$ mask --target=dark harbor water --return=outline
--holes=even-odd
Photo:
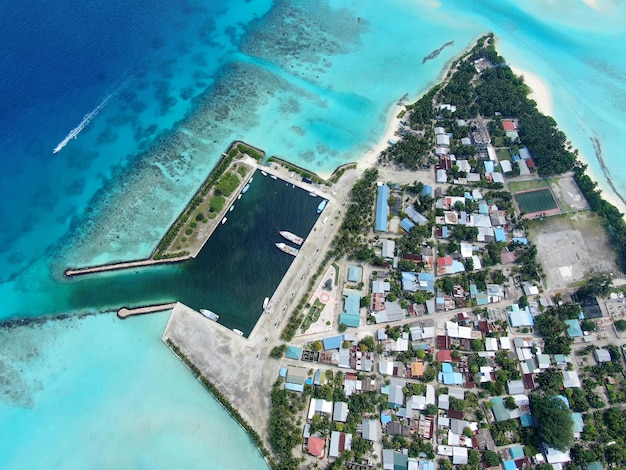
[[[283,181],[265,177],[256,172],[249,190],[234,205],[234,209],[227,213],[228,220],[224,225],[219,225],[197,258],[182,263],[77,277],[63,282],[63,287],[69,290],[67,305],[55,305],[55,311],[111,310],[122,306],[131,307],[179,301],[195,309],[207,308],[220,315],[219,323],[241,330],[248,336],[262,311],[263,299],[271,296],[294,259],[276,248],[275,243],[284,241],[277,231],[287,230],[304,237],[310,232],[318,217],[316,210],[321,198],[309,196],[308,192]]]

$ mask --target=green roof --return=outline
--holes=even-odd
[[[301,357],[302,353],[302,349],[298,347],[292,346],[288,346],[285,355],[287,358],[299,360]]]
[[[359,327],[360,325],[360,315],[355,315],[347,313],[343,313],[340,315],[340,319],[339,324],[344,324],[349,327]]]

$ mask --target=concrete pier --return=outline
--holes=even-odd
[[[130,308],[123,307],[118,310],[117,315],[120,319],[124,319],[130,316],[140,315],[158,312],[173,309],[177,303],[170,303],[168,304],[164,304],[148,306],[141,307],[135,308]]]

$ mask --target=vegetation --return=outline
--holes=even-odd
[[[282,470],[290,470],[299,468],[299,460],[293,456],[293,449],[303,442],[302,435],[302,430],[295,418],[298,413],[305,408],[308,395],[302,392],[302,394],[285,390],[282,386],[282,381],[278,380],[275,384],[272,390],[271,396],[270,431],[270,442],[277,459],[273,466]]]
[[[571,447],[573,440],[573,423],[570,411],[562,399],[554,395],[548,395],[530,394],[530,405],[533,416],[538,422],[538,437],[549,446],[557,450],[566,451]]]

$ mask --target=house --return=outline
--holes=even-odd
[[[527,306],[521,310],[517,304],[513,304],[511,307],[511,311],[508,312],[509,322],[511,326],[515,328],[524,327],[532,327],[534,324],[534,320]]]
[[[326,415],[331,415],[333,408],[333,402],[322,399],[311,398],[310,403],[308,414],[307,416],[308,420],[311,420],[315,414]]]
[[[517,126],[515,121],[511,119],[504,119],[506,120],[502,120],[502,126],[504,130],[509,132],[517,130]]]
[[[389,197],[389,188],[386,183],[379,183],[378,188],[376,204],[375,223],[375,231],[380,232],[387,232],[387,220],[389,213],[388,201]]]
[[[405,218],[401,221],[400,225],[402,229],[408,233],[415,227],[415,223],[413,223],[410,219],[406,218]]]
[[[388,259],[393,259],[393,258],[395,254],[395,241],[386,239],[382,239],[382,257]]]
[[[329,458],[336,458],[345,450],[351,450],[352,434],[348,434],[341,432],[336,431],[332,431],[331,435],[331,439],[329,449]]]
[[[611,357],[610,353],[607,349],[601,348],[594,350],[594,357],[598,363],[609,362],[611,361]]]
[[[580,380],[576,371],[563,371],[563,384],[564,388],[580,388],[581,384]]]
[[[513,395],[524,394],[524,385],[522,380],[511,380],[513,381],[508,381],[507,384],[508,394]]]
[[[333,421],[340,422],[346,422],[347,417],[348,413],[348,403],[344,402],[335,402],[334,406],[333,415]]]
[[[375,442],[378,441],[378,424],[376,420],[368,419],[364,419],[362,426],[362,435],[363,439]]]
[[[323,459],[325,455],[325,439],[321,437],[308,437],[307,447],[309,454],[319,459]]]
[[[303,367],[288,366],[286,371],[285,388],[288,390],[301,392],[304,390],[304,386],[307,376],[306,371]]]
[[[409,218],[415,223],[419,225],[425,225],[428,223],[428,219],[420,213],[412,206],[408,206],[405,210],[406,213]]]
[[[344,324],[349,327],[360,327],[360,305],[361,297],[357,295],[349,295],[345,298],[344,305],[344,312],[340,316],[339,320],[340,324]]]
[[[349,267],[348,272],[348,276],[347,278],[349,282],[357,283],[361,281],[362,275],[362,268],[359,266],[354,265]]]

